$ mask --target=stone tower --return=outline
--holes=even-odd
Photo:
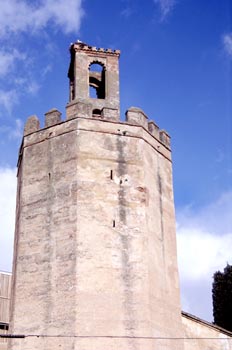
[[[121,122],[119,118],[119,78],[118,67],[119,51],[99,49],[77,42],[71,46],[71,61],[69,70],[70,88],[70,98],[65,121],[61,121],[60,112],[54,109],[45,114],[45,128],[40,128],[37,116],[29,117],[25,127],[23,140],[19,155],[18,168],[18,183],[13,281],[10,333],[31,335],[23,339],[11,340],[8,349],[41,350],[59,349],[102,350],[148,350],[155,349],[182,350],[182,332],[178,274],[176,254],[175,219],[173,198],[171,154],[168,134],[147,118],[141,109],[133,107],[126,112],[126,122]],[[96,91],[96,98],[92,97],[88,90],[93,87]],[[91,70],[91,64],[100,66],[99,70]]]

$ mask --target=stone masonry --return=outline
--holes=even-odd
[[[18,164],[18,185],[10,332],[16,334],[31,335],[23,339],[14,339],[9,342],[9,349],[40,350],[58,349],[63,350],[150,350],[154,349],[183,350],[183,338],[176,250],[175,216],[174,211],[170,141],[169,135],[148,118],[141,109],[133,107],[127,111],[125,123],[119,120],[119,82],[118,65],[119,51],[97,49],[78,42],[71,46],[71,62],[69,71],[70,85],[70,98],[67,108],[66,120],[61,120],[60,112],[54,109],[45,114],[45,128],[40,128],[37,116],[30,117],[26,124]],[[99,63],[103,71],[90,73],[90,63]],[[99,98],[91,98],[88,93],[89,86],[96,88]]]

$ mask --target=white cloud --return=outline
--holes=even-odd
[[[17,90],[15,89],[11,89],[13,90],[0,90],[0,106],[3,106],[8,113],[11,113],[13,106],[17,104],[18,102],[19,94]]]
[[[30,78],[30,75],[23,78],[19,75],[20,76],[15,79],[14,78],[13,84],[14,88],[12,89],[5,89],[7,90],[0,89],[0,107],[2,107],[10,116],[12,113],[13,107],[18,104],[21,97],[26,94],[35,95],[36,95],[39,90],[41,85],[37,82],[34,79]],[[3,110],[1,114],[5,113],[3,112]]]
[[[35,81],[29,81],[26,87],[26,91],[30,94],[32,95],[36,95],[40,88],[40,85]]]
[[[124,8],[121,12],[121,16],[127,19],[132,15],[134,11],[133,10],[132,8],[128,6],[129,7]]]
[[[232,58],[232,32],[230,33],[228,33],[223,36],[223,43],[225,52]]]
[[[232,219],[231,215],[232,209],[232,191],[227,191],[229,192],[222,193],[218,199],[210,203],[199,209],[194,209],[191,205],[184,208],[178,209],[177,207],[177,214],[179,229],[183,228],[190,229],[195,229],[200,231],[209,232],[215,235],[222,235],[232,233]]]
[[[45,66],[41,73],[42,77],[45,77],[48,73],[52,71],[52,64],[47,64],[46,68]]]
[[[51,36],[59,30],[61,33],[66,34],[73,32],[77,35],[80,28],[81,21],[84,14],[82,7],[82,0],[40,0],[31,2],[27,0],[1,0],[0,23],[0,41],[1,45],[0,52],[0,82],[1,86],[0,93],[0,114],[11,114],[14,106],[19,102],[21,98],[27,94],[36,95],[45,79],[48,72],[51,71],[51,65],[47,63],[48,56],[51,52],[48,47],[53,47],[52,52],[54,56],[54,45]],[[30,45],[30,37],[36,35],[37,41],[34,46]],[[41,51],[41,44],[44,49]]]
[[[13,61],[13,56],[9,53],[3,52],[5,51],[0,51],[0,76],[5,76],[10,69],[12,65],[14,60]]]
[[[171,12],[173,10],[175,3],[176,5],[176,0],[154,0],[154,3],[158,5],[160,9],[161,17],[161,22],[164,21]]]
[[[179,262],[181,278],[195,280],[211,277],[216,270],[224,268],[227,261],[232,263],[231,246],[232,248],[232,233],[219,236],[214,235],[210,232],[207,232],[200,229],[194,229],[183,227],[179,229],[177,227],[178,235],[178,242]]]
[[[30,4],[25,0],[1,0],[0,23],[0,32],[1,36],[6,36],[12,33],[18,34],[22,32],[33,33],[45,28],[50,23],[52,23],[65,33],[78,32],[80,27],[81,20],[83,16],[82,0],[42,0],[37,2],[37,6]]]
[[[15,62],[19,60],[23,61],[26,60],[27,57],[25,53],[20,52],[16,49],[14,49],[10,52],[4,51],[5,50],[0,50],[0,77],[2,77],[6,75],[13,67]]]
[[[20,139],[22,138],[23,128],[23,123],[21,119],[16,119],[15,122],[15,127],[10,129],[9,133],[8,134],[9,138],[12,139]]]
[[[5,140],[5,135],[9,140],[13,140],[18,139],[19,141],[22,137],[23,131],[23,123],[21,119],[16,119],[14,122],[16,123],[12,126],[6,125],[1,125],[0,128],[1,141],[3,144],[3,140]]]
[[[178,257],[182,299],[182,307],[186,310],[198,316],[212,321],[212,308],[211,291],[213,279],[212,279],[214,272],[221,270],[225,267],[227,262],[232,264],[232,256],[231,252],[232,240],[232,192],[223,193],[216,201],[207,205],[199,210],[195,210],[190,207],[187,207],[177,210],[177,235]]]
[[[16,186],[16,169],[7,167],[5,168],[0,168],[0,244],[1,248],[0,261],[0,270],[11,271],[12,261],[13,248],[13,244],[15,213],[15,208]]]

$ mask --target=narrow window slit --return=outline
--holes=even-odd
[[[113,227],[115,227],[115,220],[113,220]]]
[[[110,173],[110,179],[113,180],[113,170],[111,170]]]

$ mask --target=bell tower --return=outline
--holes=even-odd
[[[25,125],[18,163],[18,183],[10,328],[10,333],[25,335],[23,339],[11,339],[8,350],[71,350],[183,350],[183,340],[176,249],[175,217],[173,196],[170,136],[145,115],[140,108],[132,107],[127,110],[125,122],[119,120],[119,78],[118,65],[119,51],[99,49],[77,42],[70,47],[71,61],[69,71],[70,91],[66,117],[62,120],[60,111],[53,109],[45,113],[45,122],[42,127],[37,116],[30,116]],[[96,94],[93,98],[90,91],[93,87]]]
[[[71,60],[68,74],[70,91],[69,92],[69,101],[67,111],[74,109],[79,116],[90,117],[101,117],[105,119],[117,121],[120,117],[119,84],[119,73],[118,62],[120,54],[120,50],[103,49],[89,46],[81,42],[78,42],[71,45],[70,48]]]

